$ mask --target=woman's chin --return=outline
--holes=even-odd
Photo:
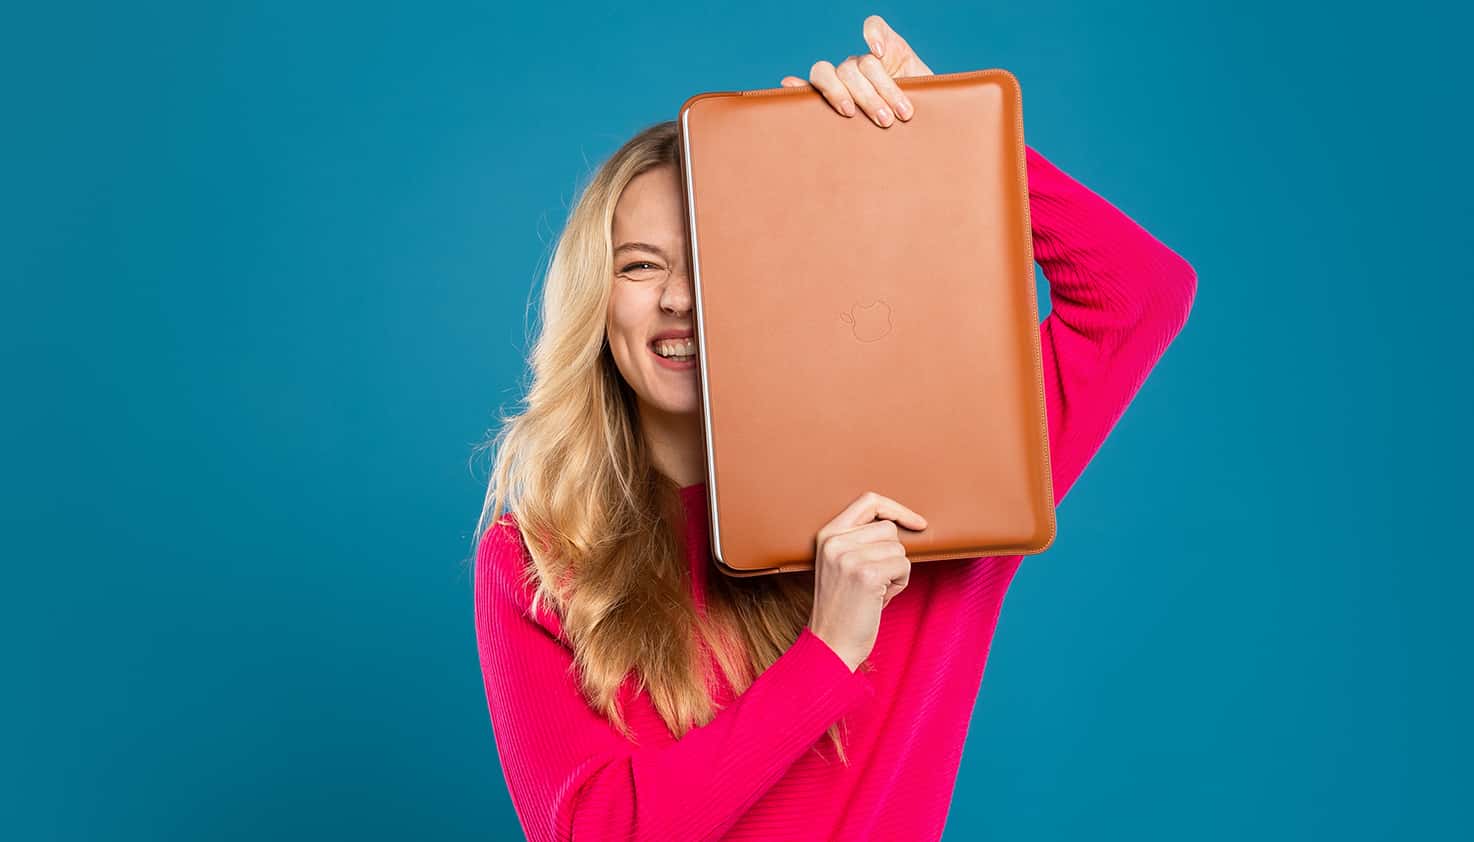
[[[700,396],[693,382],[691,389],[685,390],[678,388],[664,388],[659,391],[659,399],[654,403],[663,413],[679,416],[684,415],[699,416],[701,411]]]

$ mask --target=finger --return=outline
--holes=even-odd
[[[927,522],[925,518],[909,508],[890,498],[868,491],[851,503],[835,520],[841,529],[864,525],[878,517],[896,521],[898,525],[917,530],[926,528]]]
[[[867,54],[858,61],[858,68],[872,84],[883,99],[889,103],[895,114],[904,120],[909,120],[913,113],[911,103],[879,60],[872,55]]]
[[[862,25],[862,33],[873,54],[882,59],[888,73],[895,75],[905,64],[908,57],[912,52],[909,43],[896,32],[883,17],[877,14],[872,14],[865,19]]]
[[[869,15],[862,25],[862,33],[873,54],[880,58],[889,75],[896,77],[930,75],[932,71],[919,58],[908,42],[879,15]]]
[[[904,587],[908,580],[912,562],[906,554],[905,548],[898,542],[864,544],[847,548],[839,552],[855,568],[875,566],[878,570],[875,575],[885,573],[885,581],[894,583]]]
[[[859,70],[857,57],[851,56],[841,63],[836,69],[836,73],[848,90],[850,95],[864,112],[879,126],[884,127],[888,126],[895,120],[892,110],[865,75]]]
[[[892,599],[904,590],[909,583],[910,565],[908,562],[904,571],[896,578],[891,580],[888,584],[884,595],[882,599],[882,608],[886,607]]]
[[[903,555],[906,549],[898,542],[900,526],[891,520],[882,518],[870,521],[858,526],[831,531],[828,536],[829,541],[834,542],[836,548],[842,550],[849,547],[857,547],[878,544],[893,544]]]
[[[879,14],[873,14],[866,17],[862,24],[862,34],[865,40],[870,46],[872,53],[879,58],[884,58],[889,49],[893,37],[898,39],[899,37],[884,19]]]
[[[857,112],[846,85],[839,79],[835,66],[826,60],[819,60],[811,68],[809,81],[820,91],[829,103],[845,116],[851,117]]]

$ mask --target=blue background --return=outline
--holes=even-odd
[[[487,470],[471,449],[519,395],[532,288],[573,195],[594,164],[695,92],[777,86],[781,76],[860,51],[863,16],[884,14],[937,73],[1006,66],[1022,81],[1027,141],[1193,262],[1200,284],[1192,318],[1061,508],[1058,544],[1024,564],[1005,605],[950,812],[947,839],[1397,839],[1471,834],[1470,550],[1471,268],[1467,16],[1441,18],[1426,4],[1246,2],[1209,10],[1183,2],[814,5],[774,3],[498,6],[463,3],[60,4],[11,12],[0,41],[6,93],[3,170],[4,559],[5,729],[0,827],[10,839],[515,838],[519,833],[495,751],[476,655],[468,563]]]

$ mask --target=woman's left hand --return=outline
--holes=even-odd
[[[780,83],[785,87],[799,87],[810,83],[843,115],[849,117],[856,113],[855,102],[878,126],[887,127],[893,124],[896,115],[907,121],[914,115],[914,107],[895,82],[893,78],[931,75],[932,71],[918,57],[907,42],[878,15],[870,15],[863,22],[862,33],[871,51],[861,56],[851,55],[836,66],[825,60],[817,61],[811,68],[808,82],[794,76],[785,76]]]

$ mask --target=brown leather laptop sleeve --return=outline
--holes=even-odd
[[[711,545],[720,570],[734,577],[813,569],[818,529],[867,489],[893,498],[928,518],[927,530],[900,530],[911,561],[1043,552],[1055,534],[1019,83],[1007,70],[992,69],[896,80],[915,106],[913,119],[878,128],[862,114],[846,119],[812,87],[702,93],[687,99],[680,111],[682,170],[694,286]]]

